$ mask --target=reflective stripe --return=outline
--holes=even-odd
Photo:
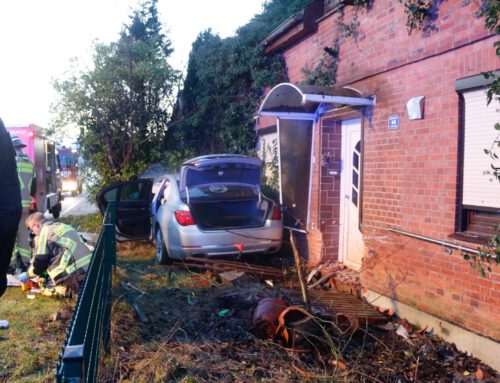
[[[28,208],[32,201],[31,195],[30,194],[31,190],[31,186],[34,176],[34,166],[25,154],[16,156],[16,162],[21,191],[22,203],[23,209]]]
[[[25,187],[22,177],[20,173],[18,173],[18,176],[21,190]]]
[[[24,258],[31,258],[31,251],[27,249],[22,248],[18,246],[16,248],[20,255]]]
[[[19,172],[32,174],[34,169],[33,165],[31,163],[27,162],[19,162],[21,163],[17,163],[17,168]]]
[[[36,254],[48,254],[47,242],[48,236],[48,227],[47,225],[43,225],[40,233],[38,237],[39,237],[36,249]]]
[[[70,274],[74,273],[77,270],[84,267],[89,265],[92,257],[92,253],[90,253],[85,256],[77,260],[66,268],[67,273]]]
[[[64,252],[58,265],[54,268],[47,271],[50,277],[55,280],[59,274],[63,273],[66,269],[72,257],[77,246],[77,243],[69,238],[60,238],[58,243],[66,248]]]
[[[55,228],[53,229],[53,233],[59,237],[59,238],[63,239],[62,237],[67,233],[74,229],[70,226],[65,224],[60,224]]]

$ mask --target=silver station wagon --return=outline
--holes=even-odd
[[[107,204],[111,201],[116,201],[116,224],[118,240],[130,240],[151,238],[155,239],[157,262],[167,263],[173,259],[183,259],[190,256],[218,256],[249,253],[275,253],[282,247],[283,225],[280,206],[262,194],[260,190],[260,184],[263,162],[257,158],[239,155],[222,154],[197,157],[183,163],[179,175],[165,175],[154,185],[155,193],[152,195],[153,181],[149,179],[140,179],[114,184],[102,190],[97,197],[101,212],[105,211]]]

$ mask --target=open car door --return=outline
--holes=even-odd
[[[120,241],[149,239],[151,231],[151,211],[152,189],[153,181],[150,179],[138,179],[134,180],[116,183],[102,189],[97,195],[97,201],[100,212],[104,215],[109,202],[116,201],[116,239]]]

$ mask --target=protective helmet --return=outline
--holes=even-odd
[[[22,142],[18,136],[12,133],[10,133],[11,139],[14,147],[17,148],[23,148],[27,146],[27,145]]]

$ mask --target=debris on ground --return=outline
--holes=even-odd
[[[243,262],[211,259],[203,258],[188,257],[182,262],[177,262],[173,264],[173,267],[178,268],[182,268],[193,271],[200,270],[210,270],[220,275],[221,273],[227,276],[227,273],[244,273],[257,277],[255,278],[265,279],[269,278],[274,279],[284,280],[288,277],[281,270],[273,267],[260,265],[255,265]]]
[[[61,322],[65,323],[71,320],[73,316],[73,310],[69,307],[64,307],[51,315],[50,317],[50,321],[55,322]]]
[[[287,302],[280,298],[274,297],[268,297],[260,300],[254,310],[252,318],[252,329],[254,334],[258,337],[264,339],[271,339],[275,337],[277,333],[278,323],[278,319],[282,313],[289,305]]]
[[[129,283],[120,282],[120,284],[123,289],[127,291],[127,297],[131,302],[133,307],[139,318],[142,323],[148,323],[148,319],[147,316],[139,303],[139,301],[146,293]]]
[[[332,289],[340,292],[344,292],[361,297],[361,289],[362,289],[359,277],[359,272],[349,269],[341,262],[328,262],[317,267],[310,272],[307,281],[309,289]]]
[[[7,286],[12,287],[20,287],[22,284],[22,282],[18,279],[16,275],[11,274],[7,274]]]
[[[479,361],[433,335],[426,329],[417,329],[387,311],[382,312],[359,298],[359,288],[353,288],[356,277],[338,264],[307,274],[307,280],[311,311],[304,309],[299,283],[288,278],[279,278],[274,271],[260,265],[236,266],[225,260],[204,260],[171,267],[163,272],[163,285],[150,283],[161,279],[145,278],[154,271],[152,267],[137,273],[125,273],[127,281],[146,293],[141,300],[142,307],[149,320],[147,324],[138,322],[135,315],[121,311],[113,315],[116,319],[112,328],[112,349],[110,367],[103,372],[102,381],[127,382],[203,382],[208,381],[323,382],[327,381],[404,383],[409,382],[495,382],[497,373]],[[340,280],[350,288],[341,293],[335,289],[332,281]],[[326,280],[310,288],[321,279]],[[121,289],[120,296],[128,292]]]

